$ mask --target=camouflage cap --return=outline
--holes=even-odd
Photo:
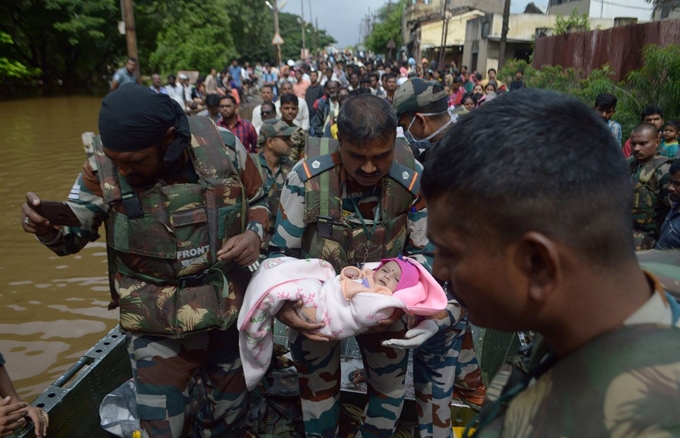
[[[275,137],[289,137],[299,128],[295,126],[290,126],[286,123],[278,119],[271,119],[263,122],[260,128],[260,137],[264,139],[264,140]]]
[[[419,111],[423,107],[439,100],[447,98],[446,92],[442,86],[437,83],[415,77],[410,79],[405,82],[396,90],[393,102],[393,106],[396,112],[398,117],[406,113]]]

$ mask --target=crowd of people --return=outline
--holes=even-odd
[[[661,414],[669,396],[678,400],[680,306],[652,274],[640,270],[634,249],[674,247],[680,227],[676,203],[666,219],[671,200],[679,201],[678,123],[664,123],[661,109],[649,106],[622,148],[614,96],[601,94],[592,107],[554,93],[525,88],[520,70],[506,86],[491,68],[485,78],[461,65],[434,66],[427,61],[379,62],[324,58],[280,66],[231,64],[219,75],[215,69],[192,85],[184,72],[163,87],[155,74],[150,87],[135,84],[133,58],[117,74],[99,113],[99,137],[67,200],[82,226],[60,228],[34,210],[42,200],[30,191],[22,208],[22,228],[59,256],[72,254],[99,237],[98,228],[105,224],[113,309],[120,306],[120,325],[127,333],[141,427],[147,437],[230,436],[242,425],[252,381],[245,382],[236,321],[245,299],[253,311],[237,325],[251,328],[251,367],[260,364],[258,349],[272,344],[266,340],[272,316],[289,327],[290,350],[297,371],[305,435],[311,437],[337,437],[340,423],[340,333],[331,313],[309,310],[315,298],[292,289],[286,279],[300,270],[277,269],[277,296],[248,288],[252,274],[300,259],[322,263],[324,275],[314,285],[352,267],[382,261],[382,271],[362,274],[390,292],[402,291],[410,262],[433,275],[447,292],[442,310],[422,314],[397,307],[357,332],[368,393],[358,436],[392,437],[403,409],[409,349],[411,353],[420,437],[452,437],[450,402],[454,395],[481,409],[476,437],[602,436],[623,428],[638,437],[659,429],[678,432],[677,420]],[[540,335],[529,358],[514,360],[500,370],[487,390],[475,353],[469,322],[501,331],[533,331]],[[199,374],[207,400],[188,424],[188,383]],[[640,373],[651,366],[664,377],[653,382]],[[631,402],[646,406],[630,414]]]

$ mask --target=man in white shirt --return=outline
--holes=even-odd
[[[184,94],[184,90],[183,86],[177,83],[175,75],[168,75],[168,83],[166,87],[167,93],[170,97],[178,103],[183,110],[187,110],[186,109]]]
[[[299,106],[299,110],[294,122],[297,126],[301,127],[305,132],[309,132],[310,124],[309,110],[306,101],[303,99],[299,99],[298,106]],[[293,84],[287,81],[283,81],[280,87],[281,95],[291,93],[289,94],[294,94],[293,89]],[[276,104],[275,102],[277,113],[277,118],[281,118],[280,104],[280,100],[277,100]]]
[[[260,90],[260,96],[262,97],[263,103],[273,103],[273,96],[274,98],[273,87],[270,85],[263,85]],[[251,119],[252,124],[258,132],[261,125],[262,125],[263,121],[261,117],[261,104],[253,108]],[[278,112],[278,106],[277,109]]]

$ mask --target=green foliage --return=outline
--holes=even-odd
[[[403,12],[408,0],[400,0],[397,4],[391,5],[388,10],[388,5],[382,6],[378,13],[378,17],[379,21],[375,24],[371,33],[366,39],[364,43],[367,49],[376,53],[388,53],[386,46],[391,39],[393,39],[398,49],[402,45],[401,30]]]
[[[291,59],[295,60],[300,58],[300,51],[302,47],[302,25],[297,21],[300,16],[288,13],[279,13],[279,26],[281,35],[285,42],[281,47],[283,60]],[[305,35],[306,41],[306,48],[314,49],[314,45],[315,37],[317,42],[316,48],[321,49],[327,46],[335,44],[336,40],[332,37],[327,35],[325,31],[321,30],[316,35],[313,28],[310,23],[306,23],[306,31]],[[273,59],[276,59],[275,46],[271,46],[271,35],[268,39],[268,43],[272,49]],[[271,31],[267,30],[267,35],[270,35]]]
[[[615,83],[611,77],[613,73],[608,65],[593,71],[586,78],[581,70],[570,68],[565,69],[560,66],[543,66],[541,70],[537,70],[522,60],[510,60],[499,72],[499,78],[506,83],[512,80],[517,69],[523,69],[524,73],[523,79],[527,87],[546,89],[573,96],[579,99],[589,106],[593,106],[597,95],[604,93],[614,94],[618,98],[617,110],[614,119],[622,125],[624,141],[627,133],[639,122],[641,106],[634,92],[629,91],[625,83]]]
[[[30,69],[20,62],[6,57],[0,56],[0,80],[5,81],[9,80],[11,78],[15,80],[18,79],[22,79],[26,80],[31,78],[40,72],[36,69]],[[13,45],[14,42],[11,36],[4,32],[0,31],[0,45]]]
[[[667,119],[680,117],[680,45],[671,45],[664,47],[649,45],[643,51],[643,68],[629,73],[627,78],[634,91],[635,98],[644,105],[655,105],[661,107]]]
[[[588,19],[588,15],[584,14],[581,16],[578,15],[578,11],[575,7],[570,16],[566,18],[560,15],[557,16],[556,19],[554,31],[555,35],[559,35],[569,33],[572,28],[581,28],[585,31],[590,31],[590,25]]]
[[[152,67],[165,74],[179,70],[198,70],[202,72],[208,72],[211,68],[224,66],[228,60],[237,55],[230,32],[226,32],[224,28],[230,28],[230,17],[226,8],[227,4],[225,0],[210,1],[200,0],[190,0],[179,3],[159,3],[159,11],[163,19],[163,25],[156,37],[156,49],[150,54],[149,61]]]

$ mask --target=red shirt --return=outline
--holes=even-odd
[[[457,91],[453,92],[450,93],[448,97],[448,106],[450,107],[461,104],[463,96],[465,95],[465,91],[463,87],[461,87],[463,86],[459,87]]]
[[[237,115],[236,117],[237,121],[233,127],[228,126],[226,120],[222,119],[218,124],[218,126],[223,127],[229,130],[238,138],[249,152],[256,152],[257,148],[257,132],[251,123],[246,120],[244,120]]]

